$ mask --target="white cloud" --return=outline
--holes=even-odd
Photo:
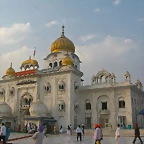
[[[140,21],[138,22],[144,22],[144,18],[141,18],[136,20]]]
[[[131,43],[133,41],[130,39],[125,39],[125,41],[124,39],[125,43]]]
[[[83,52],[81,53],[87,57],[86,60],[88,60],[88,58],[91,62],[92,61],[96,58],[95,57],[99,58],[100,57],[106,57],[104,58],[111,56],[116,56],[116,57],[121,55],[126,52],[130,50],[130,49],[135,47],[135,43],[130,39],[126,39],[114,37],[108,36],[102,41],[97,43],[94,43],[89,45],[81,46],[77,46],[77,48],[81,51]],[[86,62],[84,59],[83,60]]]
[[[118,5],[120,2],[120,0],[113,0],[113,4],[116,5]]]
[[[92,34],[93,35],[80,36],[80,40],[84,42],[88,41],[89,40],[94,39],[96,35]]]
[[[30,23],[25,23],[27,24],[14,24],[10,27],[4,27],[0,28],[0,43],[1,45],[8,44],[12,44],[17,43],[25,38],[26,34],[30,31]]]
[[[44,25],[48,26],[46,27],[52,27],[50,26],[55,25],[59,22],[55,21],[52,21]]]
[[[93,11],[99,12],[100,10],[100,8],[97,8]]]
[[[25,46],[21,48],[11,52],[4,54],[1,56],[0,57],[0,63],[1,61],[0,66],[0,80],[1,78],[5,73],[6,69],[8,69],[10,66],[11,61],[13,63],[13,67],[16,71],[20,71],[20,69],[19,69],[21,65],[21,64],[24,60],[28,59],[30,55],[32,55],[34,50],[29,48]]]

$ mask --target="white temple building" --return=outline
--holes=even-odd
[[[96,75],[92,76],[92,81],[91,85],[83,86],[83,79],[82,81],[83,72],[81,72],[80,66],[81,62],[79,58],[75,53],[75,47],[72,41],[65,37],[64,32],[64,25],[62,28],[62,35],[52,43],[51,52],[44,60],[45,65],[45,69],[40,69],[38,61],[35,60],[30,57],[29,59],[23,62],[20,67],[21,71],[17,72],[16,73],[11,64],[10,68],[7,69],[5,74],[0,81],[0,122],[5,122],[13,128],[19,124],[22,126],[29,122],[34,123],[38,125],[41,122],[47,124],[52,128],[53,125],[57,125],[57,127],[63,126],[66,131],[67,126],[71,124],[75,129],[78,124],[85,124],[85,128],[91,129],[95,123],[100,123],[102,128],[107,128],[111,123],[114,129],[118,123],[127,127],[130,125],[133,127],[134,123],[138,123],[140,127],[144,127],[144,119],[142,116],[138,116],[138,112],[143,108],[144,104],[144,93],[142,83],[138,80],[135,85],[131,83],[131,76],[129,72],[124,73],[124,82],[117,82],[115,74],[104,70],[99,71]]]

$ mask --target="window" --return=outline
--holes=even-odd
[[[57,67],[58,63],[57,65],[57,62],[54,62],[54,67]]]
[[[15,93],[12,91],[10,91],[10,94],[13,95]]]
[[[52,68],[52,63],[49,63],[49,67]]]
[[[61,105],[61,109],[63,110],[64,109],[64,105]]]
[[[50,83],[46,83],[48,84],[45,84],[44,89],[46,93],[50,93],[51,91],[51,87]]]
[[[106,110],[107,108],[107,102],[102,102],[102,110]]]
[[[59,109],[59,111],[64,111],[65,107],[65,102],[62,100],[61,99],[58,105]]]
[[[32,100],[30,98],[29,101],[29,105],[31,105]]]
[[[119,100],[119,108],[125,108],[125,101],[123,100]]]
[[[86,110],[91,110],[91,104],[89,100],[87,100],[86,103]]]
[[[59,90],[65,90],[65,83],[63,81],[59,83]]]
[[[28,103],[28,99],[25,99],[25,105],[26,105],[30,104]]]

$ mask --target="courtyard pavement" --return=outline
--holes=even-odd
[[[43,144],[94,144],[94,140],[93,140],[92,136],[84,136],[83,141],[80,142],[79,140],[77,143],[76,138],[76,136],[68,136],[65,134],[61,134],[63,135],[48,135],[47,139],[46,136],[43,141]],[[34,144],[34,141],[30,138],[25,139],[11,142],[14,144]],[[116,143],[114,137],[105,137],[102,142],[102,144],[114,144]],[[121,144],[132,144],[133,137],[122,137],[121,140]],[[17,134],[13,134],[12,133],[11,138],[14,137],[17,135],[17,138],[18,137],[22,136],[24,135],[18,134],[18,136]],[[137,140],[136,144],[140,144],[139,140]],[[144,140],[144,136],[142,139]]]

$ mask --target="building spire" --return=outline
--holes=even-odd
[[[63,24],[62,29],[62,36],[64,36],[64,30],[65,26]]]
[[[31,58],[31,54],[29,58],[30,60]]]
[[[12,68],[12,63],[11,61],[10,68]]]

